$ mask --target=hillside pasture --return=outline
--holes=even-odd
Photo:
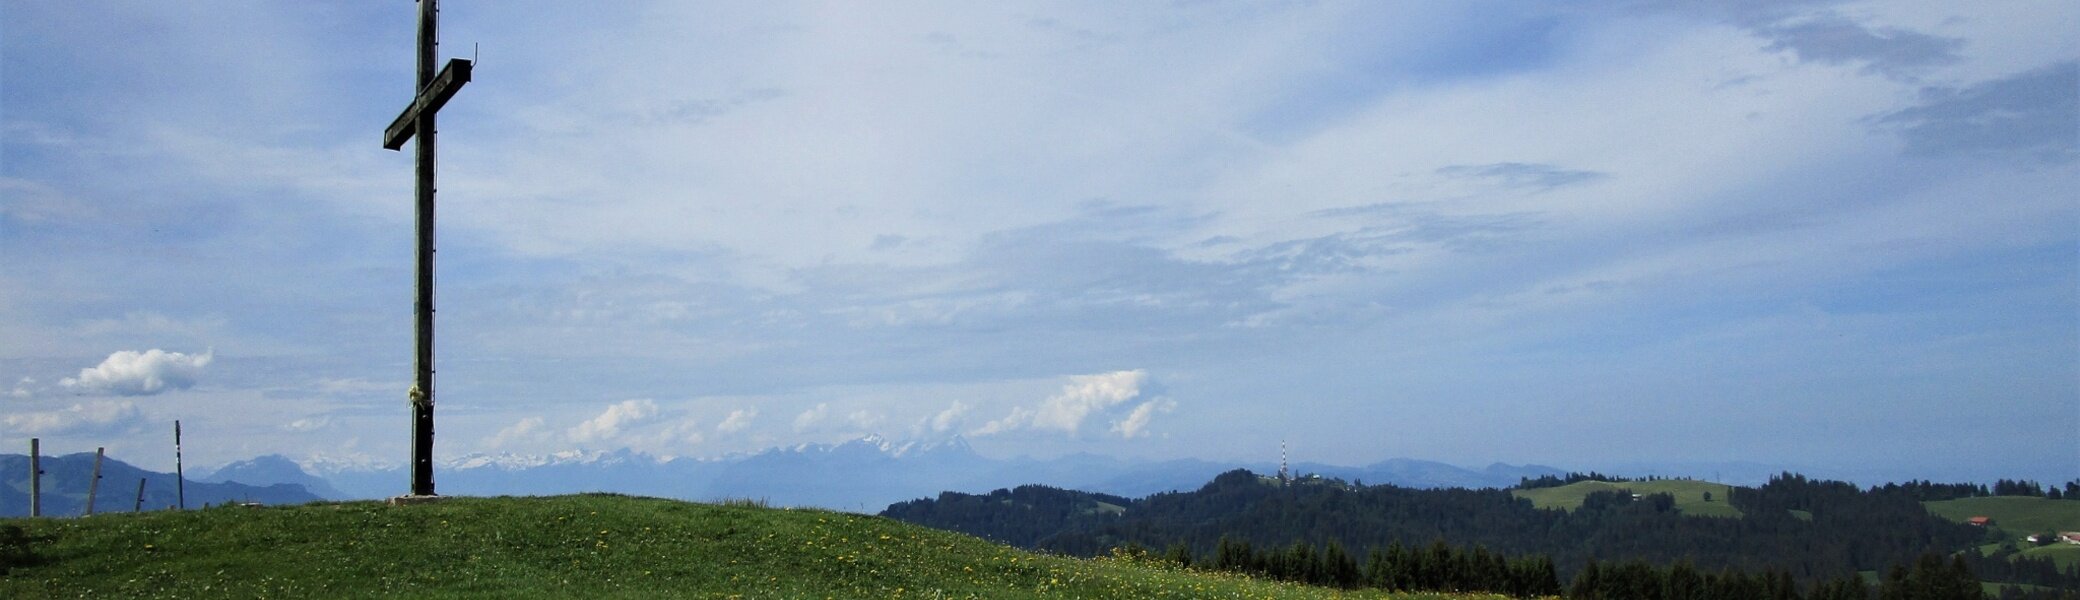
[[[1690,480],[1657,480],[1653,481],[1619,482],[1584,481],[1556,487],[1511,491],[1514,496],[1531,500],[1535,507],[1543,509],[1557,509],[1571,511],[1580,507],[1588,495],[1600,491],[1629,490],[1633,493],[1644,495],[1667,493],[1674,496],[1676,509],[1684,514],[1695,516],[1739,518],[1743,513],[1726,501],[1731,486],[1709,482]],[[1707,493],[1712,497],[1710,501],[1704,500]]]
[[[2042,497],[2020,496],[1992,496],[1967,498],[1923,503],[1932,514],[1957,522],[1964,522],[1975,516],[1985,516],[1992,519],[1993,524],[2017,540],[2033,533],[2050,532],[2080,531],[2080,500],[2054,500]]]
[[[233,597],[616,598],[1040,598],[1472,598],[1464,596],[1339,591],[1183,569],[1157,560],[1128,558],[1076,559],[1030,553],[964,535],[922,528],[883,518],[815,510],[774,509],[743,504],[717,505],[611,495],[454,499],[402,507],[368,502],[103,515],[76,519],[6,519],[1,524],[26,528],[39,559],[0,578],[0,597],[195,598]]]

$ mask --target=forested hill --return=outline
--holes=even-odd
[[[892,505],[882,515],[918,524],[964,532],[1028,548],[1086,556],[1129,543],[1159,549],[1177,547],[1195,557],[1210,557],[1224,538],[1262,547],[1333,543],[1352,549],[1425,546],[1441,540],[1458,547],[1479,546],[1506,556],[1551,556],[1563,575],[1570,575],[1591,561],[1638,560],[1665,565],[1685,561],[1701,570],[1781,571],[1810,582],[1909,564],[1926,552],[1949,553],[1976,546],[1988,535],[1984,530],[1930,515],[1918,494],[1895,487],[1864,490],[1847,483],[1812,480],[1787,473],[1758,488],[1734,488],[1716,501],[1731,504],[1730,516],[1699,516],[1678,511],[1675,497],[1665,494],[1636,495],[1625,489],[1589,493],[1574,510],[1541,509],[1508,490],[1412,489],[1390,486],[1357,486],[1334,480],[1311,479],[1288,484],[1239,470],[1223,474],[1196,491],[1160,494],[1134,500],[1035,486],[978,495],[954,493]]]

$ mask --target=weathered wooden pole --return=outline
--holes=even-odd
[[[434,273],[435,267],[436,113],[429,111],[419,115],[416,125],[418,139],[415,146],[415,201],[417,218],[415,348],[415,382],[420,394],[413,399],[412,476],[409,493],[418,496],[435,496],[432,466],[434,387]],[[421,0],[417,58],[417,86],[422,92],[433,84],[438,30],[436,0]]]
[[[30,443],[29,457],[30,471],[30,507],[29,516],[38,517],[41,513],[40,488],[40,479],[43,472],[40,467],[40,438],[31,438]]]
[[[414,381],[407,394],[412,407],[411,476],[409,496],[424,497],[435,496],[432,465],[434,389],[434,343],[436,140],[436,113],[471,77],[471,60],[452,59],[436,73],[435,64],[438,12],[435,0],[420,0],[418,29],[416,93],[413,101],[385,131],[384,148],[398,151],[406,141],[416,136],[415,159],[416,270],[414,328],[415,332]]]
[[[101,470],[106,447],[97,447],[96,456],[92,471],[86,504],[82,515],[90,516],[94,514],[96,497],[98,490],[98,484],[101,478]]]
[[[176,420],[174,426],[174,439],[176,446],[177,505],[181,510],[185,510],[184,477],[182,463],[181,438],[181,430],[180,421]]]

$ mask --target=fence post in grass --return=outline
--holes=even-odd
[[[93,467],[85,508],[83,514],[89,516],[94,515],[96,497],[98,490],[98,484],[101,478],[101,471],[103,459],[105,452],[105,447],[97,447],[96,457]]]
[[[185,495],[184,491],[185,483],[182,465],[181,452],[181,432],[180,421],[176,420],[174,424],[174,438],[176,449],[177,502],[180,509],[185,511]]]
[[[40,489],[40,478],[43,473],[40,467],[40,438],[31,438],[30,443],[29,459],[30,471],[30,498],[29,517],[39,517],[41,512]]]

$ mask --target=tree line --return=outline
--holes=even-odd
[[[1362,486],[1324,478],[1286,485],[1240,470],[1222,474],[1196,491],[1159,494],[1136,500],[1035,486],[975,495],[952,493],[891,506],[883,515],[923,525],[960,531],[1018,546],[1072,555],[1095,555],[1119,546],[1180,547],[1180,554],[1219,562],[1221,544],[1246,544],[1255,552],[1292,554],[1296,545],[1310,546],[1314,557],[1330,555],[1329,548],[1420,548],[1437,539],[1499,555],[1549,560],[1561,581],[1571,581],[1594,564],[1600,571],[1635,562],[1665,571],[1683,563],[1699,573],[1781,573],[1807,590],[1861,571],[1883,573],[1898,565],[1914,565],[1923,554],[1948,555],[1984,544],[1985,530],[1935,517],[1919,504],[1925,497],[1974,491],[1922,483],[1868,488],[1785,473],[1756,488],[1734,488],[1726,500],[1744,514],[1739,518],[1690,516],[1675,509],[1675,498],[1661,493],[1636,497],[1624,490],[1593,493],[1573,511],[1539,509],[1505,490],[1413,489],[1388,485]],[[2017,562],[1999,566],[1973,561],[1989,579],[2080,590],[2080,567],[2061,569],[2041,563]],[[1279,563],[1262,556],[1253,572],[1271,573]],[[1367,573],[1371,563],[1343,551]]]
[[[2039,496],[2054,500],[2063,499],[2080,500],[2080,480],[2069,481],[2062,486],[2042,484],[2031,480],[2016,480],[2000,479],[1990,488],[1983,484],[1946,484],[1917,480],[1900,483],[1889,483],[1872,489],[1877,492],[1907,494],[1921,501],[1939,501],[1975,497],[2000,496]]]
[[[1643,561],[1589,562],[1564,587],[1550,557],[1507,557],[1476,546],[1469,550],[1436,541],[1426,547],[1410,548],[1397,544],[1367,553],[1362,559],[1333,541],[1320,547],[1305,543],[1259,549],[1244,541],[1223,537],[1211,555],[1194,558],[1182,545],[1172,546],[1160,559],[1190,568],[1234,572],[1283,581],[1346,589],[1369,588],[1398,592],[1488,593],[1520,598],[1564,597],[1571,600],[1980,600],[1985,597],[1970,561],[1961,556],[1947,560],[1934,553],[1925,553],[1909,564],[1897,565],[1874,585],[1855,572],[1802,585],[1785,570],[1751,573],[1730,569],[1714,572],[1697,569],[1685,560],[1661,567]],[[2004,600],[2071,600],[2077,596],[2071,590],[2031,589],[2009,586],[1998,596]],[[1132,545],[1112,552],[1115,556],[1149,557],[1147,549]]]

